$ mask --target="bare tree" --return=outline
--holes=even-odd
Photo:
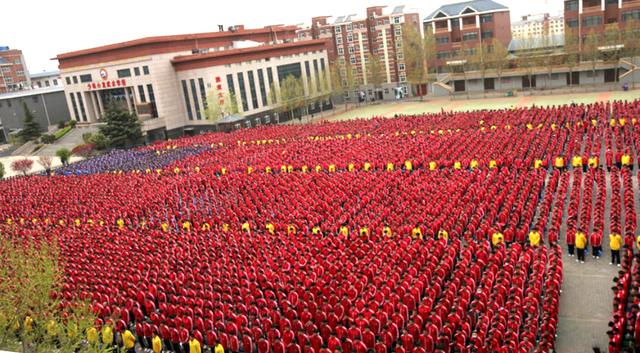
[[[49,174],[51,170],[52,162],[52,157],[48,156],[40,156],[38,159],[38,163],[44,168],[47,174]]]

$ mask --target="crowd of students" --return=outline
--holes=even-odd
[[[593,256],[599,256],[605,224],[606,176],[610,172],[612,183],[611,232],[633,240],[636,225],[631,172],[640,129],[635,118],[640,112],[640,101],[554,107],[421,115],[308,125],[260,127],[227,134],[214,133],[164,142],[135,150],[117,152],[56,171],[54,175],[14,178],[0,183],[0,231],[22,239],[56,237],[65,261],[64,306],[80,298],[90,299],[99,318],[93,338],[104,343],[104,330],[112,330],[148,348],[169,351],[188,351],[198,346],[246,353],[404,352],[547,352],[554,349],[563,270],[560,231],[566,214],[568,252],[575,247],[580,261],[585,261],[587,244],[594,248]]]

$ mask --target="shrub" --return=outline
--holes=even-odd
[[[59,121],[57,125],[58,129],[63,129],[65,127],[66,123],[65,121]]]
[[[94,133],[88,132],[82,134],[82,138],[85,144],[86,143],[90,143],[90,140]]]
[[[72,154],[84,157],[86,158],[91,156],[93,153],[95,149],[95,145],[90,143],[86,144],[83,144],[75,147],[71,152]]]
[[[69,120],[67,123],[67,126],[73,128],[75,127],[77,123],[76,121],[72,119],[73,120]]]
[[[4,176],[4,166],[0,161],[0,178],[1,180]]]
[[[71,157],[71,152],[67,149],[65,148],[63,148],[56,151],[56,156],[60,158],[62,164],[66,166],[67,164],[68,166],[70,155]]]
[[[96,150],[103,150],[109,147],[110,143],[110,142],[105,135],[100,132],[99,132],[92,134],[88,140],[89,141],[84,141],[86,142],[95,145]]]
[[[55,132],[54,135],[56,140],[60,139],[72,130],[72,127],[66,127],[62,129]]]
[[[26,176],[27,174],[31,169],[33,165],[33,161],[29,159],[22,159],[18,160],[15,160],[11,165],[12,170],[17,173],[21,173]]]
[[[54,135],[48,134],[41,136],[41,142],[45,144],[49,144],[54,143],[56,139]]]
[[[44,144],[40,143],[39,144],[38,143],[34,149],[33,149],[32,153],[34,153],[43,148],[44,146]]]

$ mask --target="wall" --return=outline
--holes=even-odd
[[[64,92],[60,92],[37,94],[37,95],[8,99],[0,97],[0,120],[8,136],[10,130],[23,128],[24,116],[23,102],[27,104],[28,109],[32,112],[40,126],[45,131],[49,125],[53,126],[59,122],[71,120],[64,95]],[[49,117],[49,122],[47,119],[47,112]],[[9,107],[9,100],[11,105]]]

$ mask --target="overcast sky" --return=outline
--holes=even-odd
[[[257,27],[273,24],[310,24],[311,16],[324,15],[337,16],[356,13],[359,17],[364,17],[366,6],[387,5],[390,11],[394,6],[403,5],[424,17],[441,5],[459,1],[443,0],[357,0],[353,1],[337,0],[261,0],[257,1],[237,0],[185,0],[173,1],[151,0],[117,0],[101,1],[71,0],[22,0],[18,1],[3,1],[2,12],[6,14],[21,14],[17,16],[3,16],[0,20],[0,46],[5,45],[22,50],[31,73],[57,69],[57,61],[49,59],[61,53],[149,36],[217,31],[217,24],[225,25],[244,24],[246,28]],[[561,12],[563,0],[497,0],[501,3],[510,7],[512,20],[526,14],[548,12],[553,14]]]

